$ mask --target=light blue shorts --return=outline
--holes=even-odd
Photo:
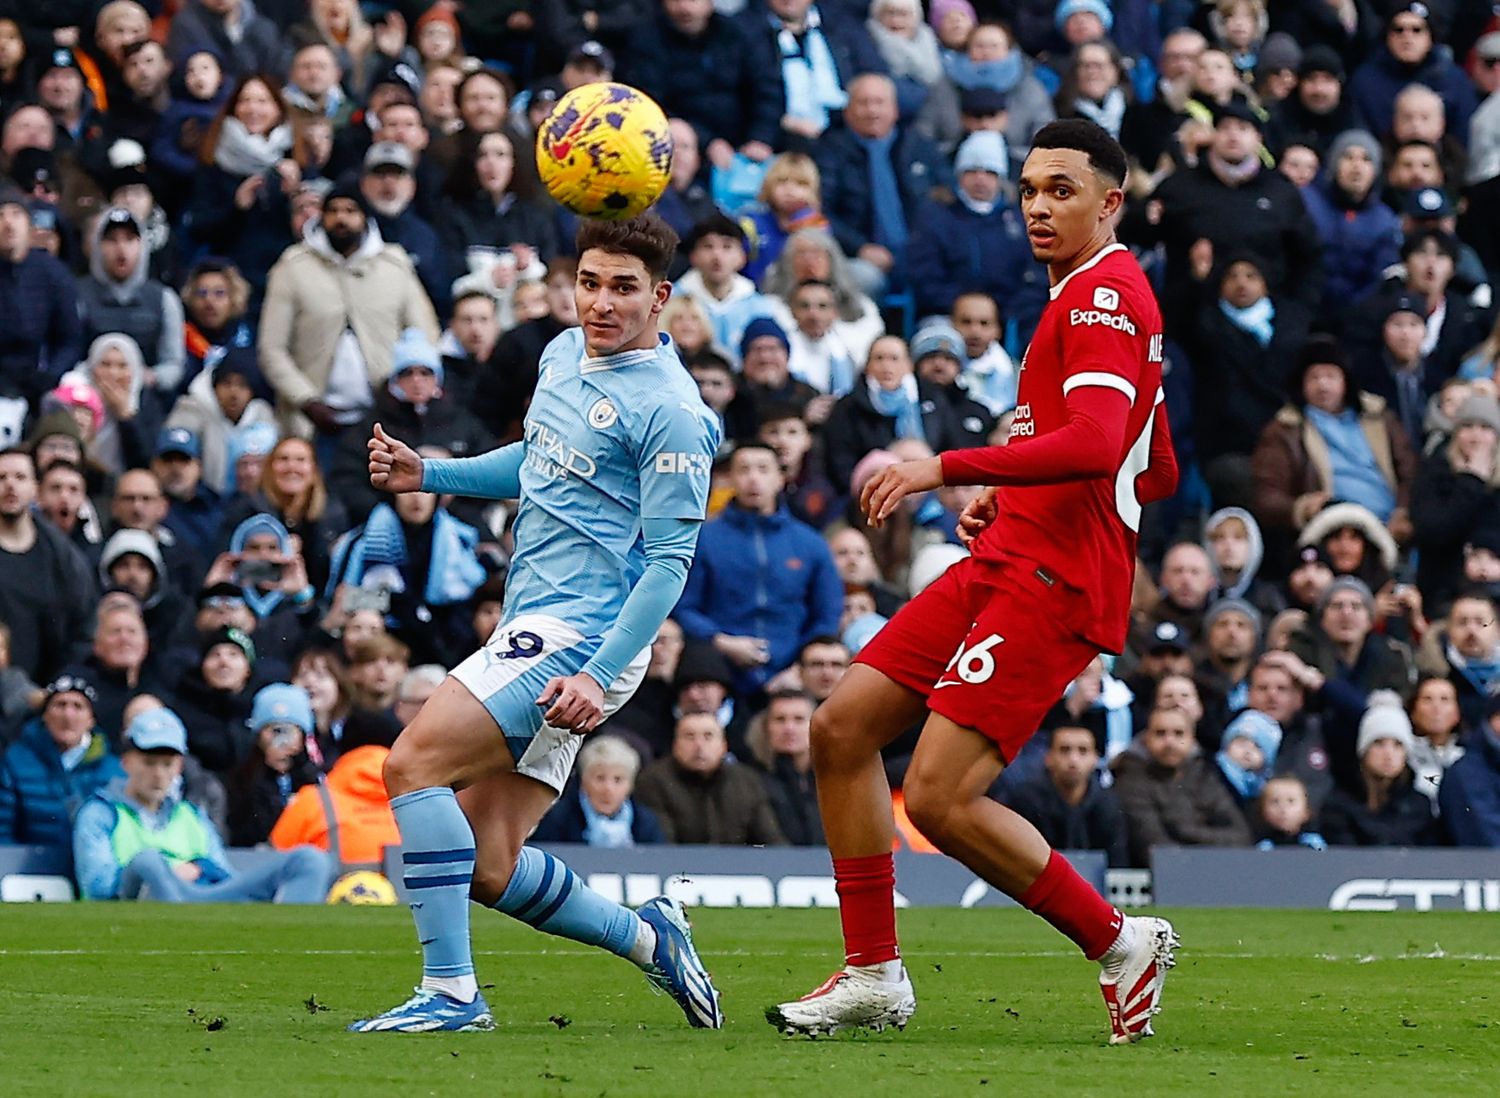
[[[554,728],[543,721],[544,709],[535,702],[550,679],[577,674],[600,647],[602,637],[585,637],[562,620],[544,614],[525,614],[501,623],[483,647],[462,662],[450,675],[480,700],[499,725],[519,772],[561,791],[567,781],[584,738],[566,729]],[[605,721],[628,700],[643,680],[650,656],[649,646],[641,651],[605,692],[603,710]]]

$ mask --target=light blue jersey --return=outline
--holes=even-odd
[[[484,647],[452,673],[482,701],[504,731],[520,770],[561,789],[578,740],[568,733],[531,743],[541,729],[541,714],[534,700],[549,678],[587,672],[605,688],[605,716],[627,701],[644,672],[649,643],[680,594],[707,504],[712,463],[721,435],[717,417],[706,405],[666,335],[656,349],[631,351],[596,359],[587,357],[580,328],[557,336],[542,356],[522,442],[476,458],[424,462],[423,489],[492,498],[520,497],[502,623]]]
[[[631,351],[599,359],[587,359],[581,329],[569,329],[546,348],[539,365],[537,386],[524,425],[524,457],[520,472],[520,510],[514,529],[516,548],[506,585],[505,616],[543,612],[563,619],[585,636],[599,636],[616,620],[624,600],[645,569],[642,519],[705,519],[712,461],[720,442],[720,426],[665,335],[656,350]]]

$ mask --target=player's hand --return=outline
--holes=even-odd
[[[374,436],[368,441],[370,482],[374,488],[395,494],[420,491],[422,487],[423,459],[411,447],[387,434],[378,422],[374,425]]]
[[[173,861],[170,866],[175,876],[186,883],[194,883],[202,876],[202,870],[196,863]]]
[[[861,495],[861,507],[873,527],[880,527],[906,496],[933,490],[943,485],[941,458],[933,457],[925,459],[898,463],[876,473],[866,484]]]
[[[966,548],[971,547],[973,542],[997,517],[998,509],[996,499],[998,490],[994,487],[987,487],[981,494],[965,506],[960,515],[957,528],[957,535],[961,544]]]
[[[556,728],[563,728],[580,735],[593,731],[603,720],[604,691],[602,686],[587,673],[580,672],[570,676],[551,678],[535,701],[538,706],[546,707],[543,721]]]

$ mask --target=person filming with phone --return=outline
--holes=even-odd
[[[217,556],[204,581],[204,589],[227,583],[239,588],[245,604],[256,619],[255,642],[260,656],[290,664],[300,649],[302,640],[316,621],[317,601],[298,539],[273,515],[261,511],[246,518],[233,529],[228,551]]]

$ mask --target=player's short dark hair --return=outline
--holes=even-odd
[[[1457,264],[1459,257],[1459,247],[1457,239],[1450,233],[1433,225],[1416,229],[1405,237],[1399,250],[1400,259],[1404,262],[1415,252],[1420,250],[1430,243],[1435,244],[1439,251]]]
[[[757,427],[763,427],[769,424],[791,419],[805,420],[804,409],[795,403],[782,401],[770,403],[761,408],[758,418]]]
[[[722,236],[735,240],[743,247],[747,246],[746,234],[742,226],[736,221],[721,212],[716,211],[693,225],[683,243],[683,249],[690,254],[704,238],[710,236]]]
[[[1119,142],[1102,127],[1088,119],[1075,118],[1058,120],[1048,123],[1037,133],[1032,142],[1032,149],[1069,149],[1083,152],[1087,157],[1091,169],[1117,187],[1123,185],[1127,174],[1127,157]]]
[[[658,214],[647,212],[632,218],[620,220],[581,219],[575,239],[576,253],[580,259],[587,250],[596,249],[612,254],[632,256],[641,260],[654,281],[660,281],[665,278],[675,256],[678,243],[677,234]]]

